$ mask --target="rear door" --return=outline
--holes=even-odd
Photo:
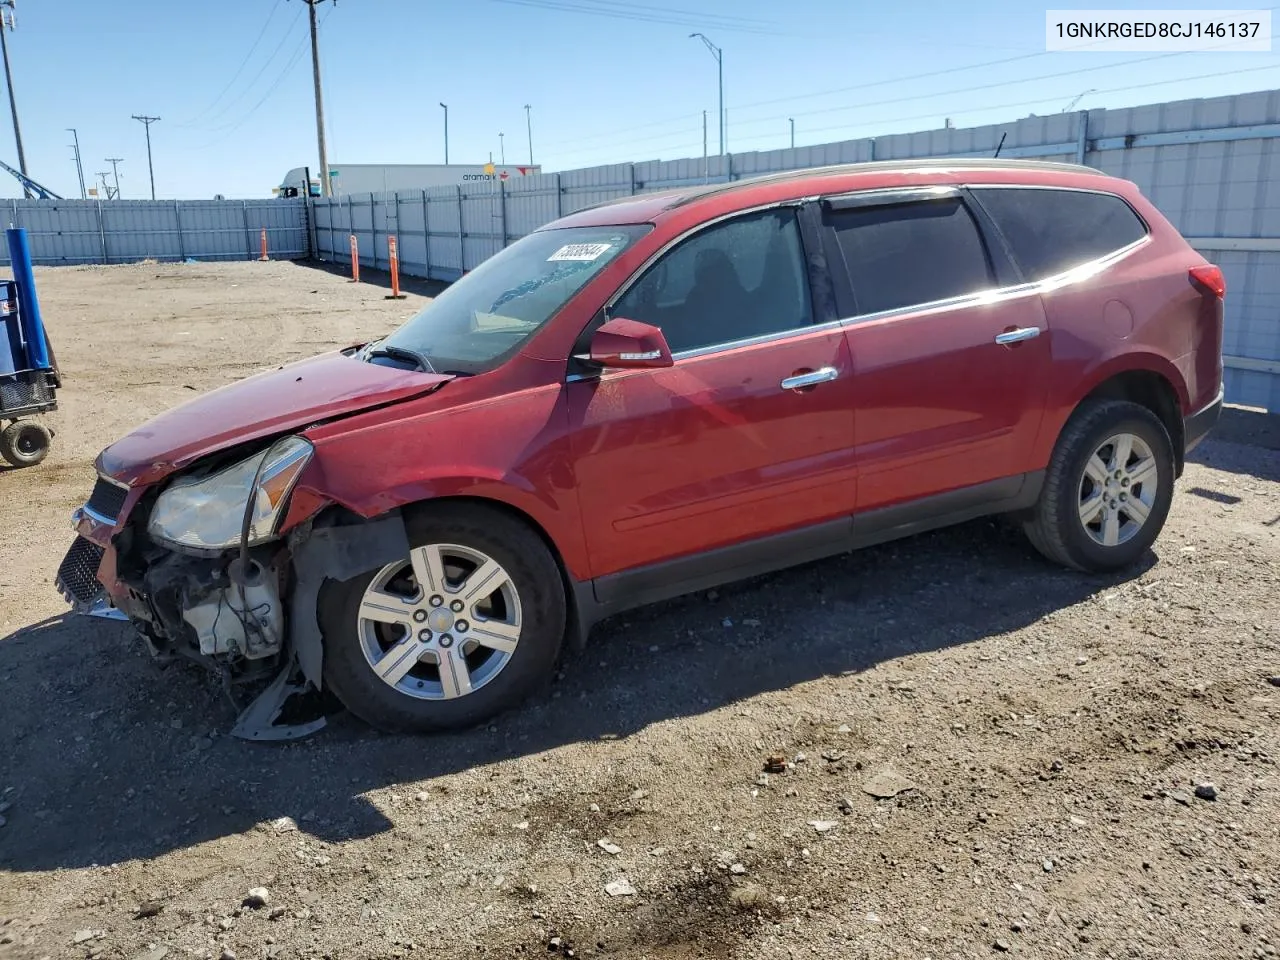
[[[1028,458],[1041,419],[1050,357],[1048,324],[1040,298],[1020,277],[1007,257],[979,228],[979,216],[959,188],[932,188],[867,192],[825,200],[823,210],[833,274],[839,274],[838,291],[853,365],[854,453],[859,473],[859,512],[998,480],[1034,469]]]

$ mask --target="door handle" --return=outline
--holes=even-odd
[[[780,385],[782,389],[798,389],[834,380],[838,377],[838,370],[833,367],[824,367],[808,373],[794,375],[781,380]]]
[[[1008,345],[1036,338],[1040,335],[1041,331],[1040,327],[1024,327],[998,334],[995,338],[995,343],[1001,345]]]

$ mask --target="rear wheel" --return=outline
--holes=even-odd
[[[46,458],[51,442],[51,433],[45,426],[33,421],[25,420],[14,422],[0,433],[0,455],[13,466],[20,467],[36,465]]]
[[[1045,557],[1067,566],[1090,572],[1112,571],[1132,565],[1151,547],[1164,525],[1171,504],[1175,466],[1172,444],[1163,423],[1149,409],[1129,401],[1089,401],[1071,417],[1054,451],[1039,501],[1023,527],[1032,543]]]
[[[329,582],[321,594],[319,610],[325,649],[324,680],[349,710],[373,725],[386,730],[422,732],[473,726],[517,704],[552,674],[566,630],[566,598],[556,562],[540,537],[521,522],[497,510],[470,504],[432,506],[409,521],[410,555],[347,582]]]

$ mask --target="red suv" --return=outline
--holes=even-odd
[[[79,537],[60,568],[60,589],[81,607],[110,604],[129,617],[155,653],[189,655],[244,683],[276,675],[275,694],[250,709],[269,722],[284,692],[310,681],[376,727],[418,731],[470,725],[516,703],[551,673],[565,640],[581,642],[594,622],[623,609],[986,514],[1014,514],[1045,557],[1086,572],[1120,569],[1148,550],[1163,526],[1186,452],[1214,425],[1222,404],[1223,278],[1130,183],[1081,166],[1018,161],[938,160],[845,165],[639,196],[577,212],[524,237],[455,283],[392,335],[251,377],[163,414],[102,451],[94,493],[75,518]]]

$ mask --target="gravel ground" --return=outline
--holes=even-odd
[[[0,957],[311,958],[602,956],[621,958],[980,957],[1273,957],[1280,948],[1280,775],[1280,568],[1280,419],[1234,408],[1189,465],[1157,552],[1123,577],[1085,577],[1048,567],[1004,524],[982,521],[650,608],[604,624],[541,698],[480,732],[423,739],[380,735],[343,716],[309,741],[276,746],[230,740],[231,707],[195,667],[155,668],[121,624],[66,616],[51,579],[70,537],[67,515],[88,494],[96,451],[156,411],[261,368],[391,328],[423,302],[423,287],[396,303],[381,288],[301,265],[244,263],[39,270],[41,298],[65,377],[54,451],[42,467],[0,475],[0,620]],[[785,759],[780,772],[764,772],[771,754]]]

